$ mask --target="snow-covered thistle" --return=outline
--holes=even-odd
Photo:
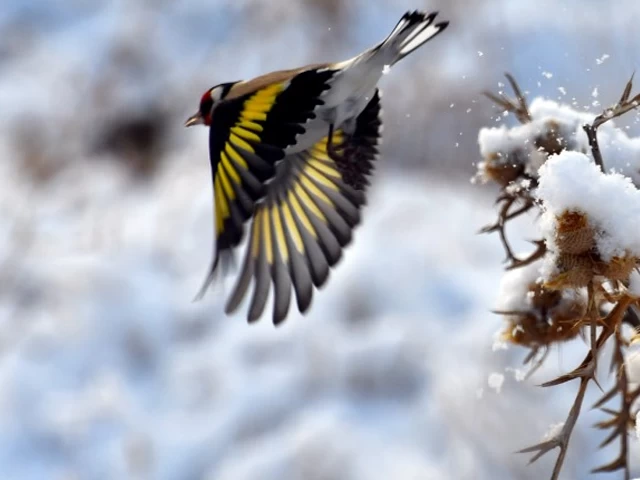
[[[526,360],[534,371],[543,361],[551,347],[582,335],[589,343],[583,362],[573,370],[542,385],[550,387],[578,379],[579,386],[573,406],[558,431],[542,442],[521,451],[534,454],[532,462],[558,446],[559,453],[551,478],[558,480],[574,426],[579,416],[589,382],[597,383],[596,366],[605,344],[613,343],[611,376],[613,385],[596,404],[609,418],[597,424],[597,428],[610,431],[600,447],[617,440],[620,446],[618,457],[609,464],[596,468],[594,472],[624,471],[624,479],[630,479],[628,433],[635,428],[640,387],[629,379],[628,347],[638,336],[640,321],[636,309],[639,305],[640,279],[640,139],[629,137],[610,121],[638,106],[640,94],[631,99],[632,80],[628,82],[618,103],[596,116],[538,98],[529,106],[515,80],[506,75],[517,99],[512,100],[503,95],[485,94],[502,109],[515,115],[520,124],[512,128],[505,127],[482,129],[478,135],[483,161],[479,163],[476,179],[496,183],[500,186],[498,220],[481,231],[499,233],[507,256],[508,265],[500,290],[497,312],[502,315],[506,323],[502,336],[503,341],[530,348]],[[540,234],[533,251],[521,258],[512,251],[505,230],[509,221],[529,211],[537,211],[536,225]],[[606,407],[616,399],[619,408]]]

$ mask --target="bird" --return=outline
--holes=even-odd
[[[254,284],[247,320],[252,323],[262,317],[272,284],[274,289],[273,323],[277,325],[287,318],[293,288],[299,312],[304,313],[310,308],[313,290],[326,284],[330,270],[341,258],[343,249],[351,242],[353,229],[359,224],[367,187],[378,155],[382,129],[379,81],[389,68],[443,31],[449,22],[435,22],[438,12],[427,13],[417,10],[406,12],[382,42],[350,59],[335,63],[320,63],[268,73],[247,81],[233,81],[212,86],[201,95],[198,111],[187,119],[184,126],[204,125],[209,127],[209,150],[213,185],[215,246],[209,272],[195,299],[201,299],[219,271],[227,272],[232,264],[235,251],[244,238],[246,227],[250,225],[250,233],[240,273],[225,308],[225,313],[232,314],[245,297],[252,279]]]

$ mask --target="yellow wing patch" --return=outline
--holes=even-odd
[[[237,126],[234,126],[229,130],[234,134],[244,139],[252,141],[259,142],[261,138],[255,133],[249,129],[242,128]]]
[[[286,202],[282,202],[281,207],[283,214],[286,227],[298,252],[303,253],[304,251],[304,245],[293,216],[289,206]]]
[[[277,207],[272,208],[271,213],[273,218],[278,247],[284,258],[288,258],[288,252],[284,238],[284,228],[290,236],[293,243],[298,252],[304,253],[304,243],[294,216],[299,220],[300,226],[310,234],[313,238],[317,240],[317,233],[306,212],[308,211],[323,222],[327,223],[325,216],[315,202],[320,200],[333,209],[333,202],[315,183],[322,185],[335,191],[339,191],[339,187],[334,181],[340,181],[342,177],[335,164],[326,153],[326,145],[328,138],[324,137],[308,150],[310,155],[297,180],[289,187],[286,199],[282,200]],[[336,131],[333,138],[335,146],[343,142],[343,131]]]
[[[275,103],[278,95],[286,89],[287,83],[277,83],[261,89],[244,101],[240,117],[230,129],[222,150],[215,174],[214,187],[216,226],[216,234],[218,238],[225,230],[225,221],[230,215],[231,208],[230,203],[236,199],[235,187],[242,188],[242,182],[239,169],[249,170],[249,165],[238,150],[255,154],[255,149],[252,144],[259,144],[264,127],[259,122],[266,120],[268,113]],[[269,223],[267,218],[264,223]]]
[[[313,237],[313,238],[317,238],[317,234],[310,221],[297,199],[297,198],[293,191],[289,191],[288,199],[295,213],[300,220],[303,226]]]
[[[217,176],[214,182],[215,208],[216,233],[219,237],[224,228],[224,221],[226,217],[228,208],[222,189],[219,176]]]
[[[286,262],[288,261],[288,250],[285,238],[285,234],[282,223],[279,209],[275,205],[271,210],[271,215],[273,219],[273,225],[276,237],[278,249],[282,256],[283,261]]]
[[[274,255],[273,248],[273,244],[271,234],[271,223],[268,217],[268,212],[266,210],[262,212],[263,240],[265,246],[267,263],[272,266]]]
[[[330,165],[326,162],[322,162],[316,159],[309,160],[309,165],[313,167],[326,175],[333,177],[337,179],[341,179],[341,175],[336,168],[332,165]]]
[[[313,214],[324,222],[326,222],[326,219],[324,215],[304,189],[300,183],[296,183],[294,187],[294,192],[300,199],[303,205],[310,210]]]
[[[335,183],[313,167],[314,166],[308,166],[305,169],[305,173],[314,180],[319,183],[338,192],[339,188]],[[330,200],[327,203],[331,204]]]
[[[244,150],[248,151],[252,153],[256,153],[253,147],[247,142],[241,138],[237,135],[231,132],[229,138],[231,144]]]
[[[326,161],[330,159],[327,152],[327,147],[328,139],[329,138],[325,137],[319,141],[311,148],[311,152],[312,156],[318,159]],[[344,141],[344,134],[340,129],[334,132],[332,140],[333,140],[333,145],[337,146]]]
[[[278,95],[286,88],[287,83],[277,83],[268,86],[258,91],[250,97],[244,102],[243,109],[240,120],[237,125],[241,128],[252,131],[262,131],[262,127],[254,121],[263,121],[267,119],[267,114],[274,104]]]
[[[226,153],[233,161],[235,163],[240,167],[248,170],[248,166],[246,162],[238,153],[228,142],[225,146],[225,149],[223,153]]]
[[[241,182],[240,176],[231,163],[225,152],[221,152],[221,164],[225,169],[227,174],[231,177],[232,181],[236,184],[240,184]]]

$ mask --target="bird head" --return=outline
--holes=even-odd
[[[228,94],[233,86],[239,82],[231,82],[217,85],[209,89],[202,95],[198,111],[187,119],[185,123],[186,127],[203,124],[209,126],[211,123],[211,119],[213,111],[219,101],[223,100]]]

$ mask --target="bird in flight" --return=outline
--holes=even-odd
[[[225,310],[228,315],[237,309],[254,283],[247,321],[252,322],[262,317],[272,285],[274,290],[273,321],[277,325],[287,317],[293,289],[299,312],[309,310],[314,290],[326,284],[330,270],[342,256],[342,250],[351,242],[353,229],[359,224],[367,186],[378,154],[381,132],[379,80],[390,67],[444,30],[449,22],[435,23],[437,13],[406,12],[385,40],[353,58],[337,63],[314,64],[294,69],[272,72],[250,80],[223,83],[210,88],[202,95],[198,111],[186,121],[185,126],[203,124],[209,127],[209,145],[213,182],[215,227],[214,255],[207,277],[197,297],[202,297],[220,269],[226,270],[250,223],[250,231],[242,266]]]

